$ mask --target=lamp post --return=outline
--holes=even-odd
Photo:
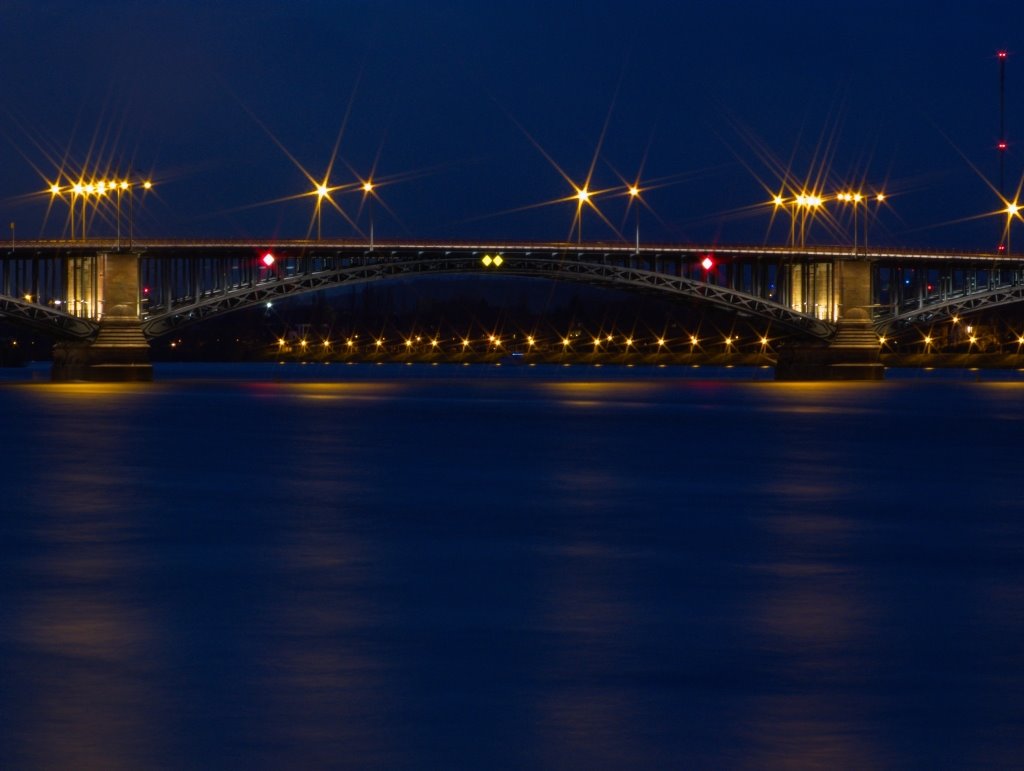
[[[816,210],[821,207],[823,200],[820,195],[802,193],[795,198],[796,205],[800,212],[800,247],[806,246],[806,222],[808,210]]]
[[[635,252],[638,256],[640,245],[640,221],[639,198],[641,191],[637,184],[633,184],[628,189],[628,193],[630,197],[630,205],[634,206],[635,210],[635,223],[636,237]]]
[[[362,190],[367,203],[369,226],[369,245],[371,252],[374,248],[374,229],[373,206],[375,184],[369,179],[362,183]]]
[[[76,198],[84,194],[84,186],[80,181],[72,186],[72,195],[70,201],[70,222],[71,240],[74,241],[76,236],[75,225],[75,212]]]
[[[129,183],[125,180],[113,183],[116,188],[116,218],[117,240],[117,248],[120,252],[121,244],[121,203],[122,193],[129,188]]]
[[[129,250],[133,249],[134,233],[134,217],[133,210],[134,192],[135,183],[128,180],[127,187],[129,198]],[[141,184],[144,191],[149,191],[154,186],[150,180],[144,180]]]
[[[56,183],[50,185],[49,191],[51,198],[51,208],[53,205],[53,201],[57,198],[62,197],[62,189],[60,185]]]
[[[790,218],[788,245],[791,247],[795,245],[795,220],[796,216],[794,210],[796,199],[790,202],[779,193],[773,197],[773,204],[776,211],[780,208],[788,209],[788,214]]]
[[[868,212],[866,209],[864,220],[864,236],[863,243],[866,251],[868,245],[868,231],[869,221]],[[885,192],[879,192],[875,195],[876,207],[876,212],[882,203],[884,203],[887,199]]]
[[[315,193],[317,197],[316,208],[317,230],[317,241],[320,241],[322,237],[322,205],[323,201],[329,194],[329,189],[325,184],[321,184],[316,187]]]
[[[858,233],[857,212],[859,204],[864,200],[863,194],[859,192],[853,193],[849,192],[838,193],[836,197],[838,201],[851,204],[853,208],[853,253],[856,254],[858,250]]]
[[[94,216],[98,213],[102,197],[107,194],[108,190],[114,190],[113,186],[108,187],[108,183],[103,179],[95,184],[96,200],[94,207]]]
[[[1021,208],[1016,202],[1009,202],[1006,207],[1005,212],[1007,216],[1006,231],[1006,252],[1007,256],[1011,254],[1011,232],[1013,219],[1019,215]]]
[[[84,193],[82,197],[82,213],[81,220],[82,240],[86,241],[87,215],[87,211],[88,197],[95,192],[95,185],[91,183],[88,183],[83,186]]]
[[[575,197],[577,201],[577,221],[578,237],[577,242],[579,246],[582,241],[582,214],[583,206],[588,203],[591,195],[587,187],[577,189]]]

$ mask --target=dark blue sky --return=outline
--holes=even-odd
[[[375,167],[382,198],[394,215],[375,209],[380,236],[539,239],[568,238],[574,209],[572,203],[501,213],[572,194],[572,189],[543,155],[538,145],[574,180],[583,181],[608,118],[592,187],[622,187],[621,177],[670,182],[647,192],[641,227],[645,240],[759,242],[766,238],[771,207],[762,206],[788,166],[794,179],[823,179],[826,196],[859,181],[865,190],[883,187],[891,199],[869,231],[874,243],[988,250],[998,239],[998,218],[955,222],[999,208],[998,198],[983,179],[998,180],[998,48],[1008,48],[1006,188],[1017,187],[1024,157],[1024,8],[1018,3],[770,3],[238,2],[38,2],[7,0],[0,11],[4,53],[0,123],[0,216],[17,222],[19,237],[41,233],[47,196],[24,197],[43,188],[67,156],[67,168],[129,169],[152,174],[159,187],[137,218],[145,235],[304,236],[310,224],[313,199],[258,205],[308,190],[310,185],[270,134],[315,178],[324,175],[345,110],[351,109],[331,184],[344,184]],[[624,225],[624,199],[610,194],[597,200],[608,220],[630,238],[633,220]],[[584,238],[618,238],[592,211],[584,219]],[[339,214],[327,210],[323,222],[324,236],[355,234]],[[812,230],[811,241],[848,238],[849,224]],[[67,211],[58,207],[43,233],[55,236]],[[353,217],[359,198],[350,192],[337,200]],[[768,238],[781,244],[787,232],[781,220]]]

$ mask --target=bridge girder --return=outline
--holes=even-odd
[[[601,262],[566,259],[558,254],[538,254],[528,251],[518,254],[503,253],[501,267],[490,269],[481,266],[481,253],[419,251],[415,259],[394,259],[386,253],[368,253],[373,262],[341,268],[281,277],[206,294],[143,319],[143,332],[151,338],[166,334],[178,328],[229,312],[279,299],[341,286],[427,275],[498,275],[573,281],[630,291],[638,291],[708,303],[719,308],[756,317],[804,336],[827,339],[835,332],[834,325],[776,302],[734,289],[684,277]]]
[[[24,327],[41,332],[51,337],[66,340],[88,340],[96,337],[99,327],[97,322],[75,316],[48,306],[36,304],[15,298],[0,295],[0,315],[11,320]]]

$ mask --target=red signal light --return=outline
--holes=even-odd
[[[276,259],[273,253],[268,251],[262,256],[261,260],[265,266],[269,268],[275,263]]]
[[[1006,249],[1006,245],[1002,243],[998,245],[997,250],[1000,253],[1004,253]]]
[[[700,263],[705,271],[710,271],[714,266],[714,261],[710,255],[706,255]]]
[[[997,54],[998,58],[1002,59],[1006,59],[1007,57],[1007,52],[1003,50],[999,50]]]

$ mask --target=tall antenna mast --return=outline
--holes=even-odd
[[[1004,184],[1005,162],[1005,153],[1007,148],[1007,144],[1005,132],[1005,66],[1008,53],[1004,50],[999,50],[997,56],[999,61],[1000,101],[1000,125],[998,146],[999,154],[999,190],[1000,196],[1005,197]]]

